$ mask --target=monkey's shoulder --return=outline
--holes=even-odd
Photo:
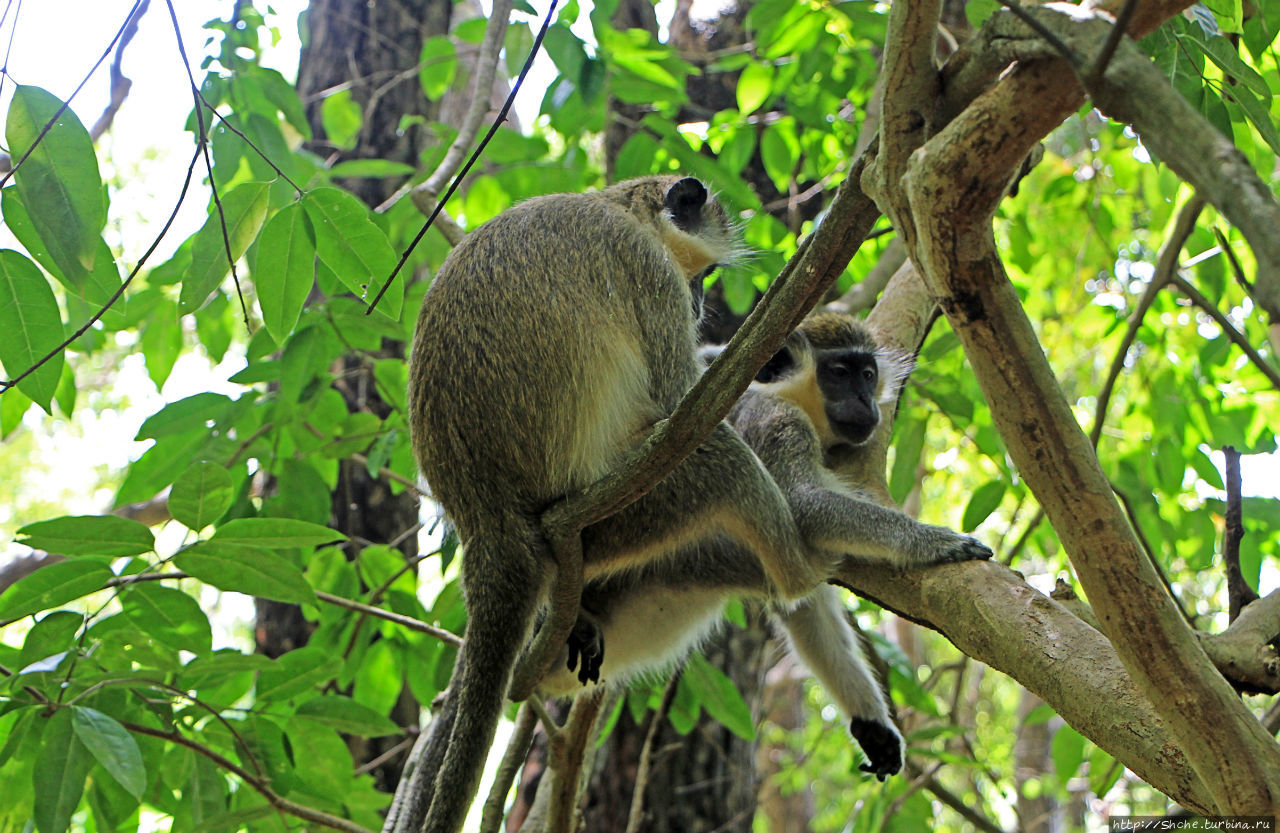
[[[803,408],[789,400],[770,393],[752,388],[742,395],[728,415],[729,423],[750,448],[767,463],[770,458],[793,458],[799,455],[807,458],[821,452],[817,432],[809,416]]]

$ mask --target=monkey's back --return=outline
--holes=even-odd
[[[648,425],[668,412],[696,377],[691,300],[688,287],[660,241],[657,227],[605,193],[540,197],[513,207],[474,231],[447,259],[424,298],[411,359],[410,402],[415,453],[431,489],[466,535],[469,526],[491,520],[471,516],[473,508],[505,504],[521,512],[536,512],[553,499],[604,474],[621,453],[638,442]]]

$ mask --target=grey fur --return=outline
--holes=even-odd
[[[455,833],[464,823],[503,705],[512,670],[547,590],[550,555],[540,527],[539,514],[557,498],[595,481],[640,443],[655,421],[667,417],[701,371],[695,355],[695,306],[689,283],[735,252],[732,224],[699,182],[668,176],[627,181],[593,194],[543,196],[515,206],[472,233],[446,260],[422,304],[410,366],[410,422],[416,459],[433,493],[456,524],[461,541],[468,620],[466,641],[444,711],[453,722],[441,761],[428,802],[405,800],[405,813],[425,812],[424,833]],[[755,554],[772,593],[785,600],[803,597],[824,577],[825,566],[812,563],[782,492],[741,439],[724,423],[695,452],[647,496],[583,533],[585,576],[590,580],[639,566],[721,534]]]
[[[923,525],[905,514],[873,503],[839,466],[831,467],[832,450],[866,442],[865,435],[852,442],[835,431],[826,412],[838,413],[844,397],[870,403],[869,418],[879,423],[878,403],[894,399],[906,373],[901,357],[885,360],[871,333],[852,318],[827,314],[808,319],[760,374],[771,381],[753,385],[729,414],[731,424],[764,465],[785,496],[815,566],[821,564],[828,578],[841,558],[852,555],[899,569],[992,556],[990,550],[973,538],[942,527]],[[863,769],[883,778],[900,770],[904,747],[881,691],[868,669],[840,598],[831,586],[815,582],[806,596],[794,604],[777,601],[757,557],[722,537],[695,549],[672,554],[629,572],[587,584],[582,603],[601,633],[607,652],[599,666],[577,677],[619,684],[633,675],[677,661],[718,624],[724,603],[735,596],[768,599],[794,650],[849,716],[851,731],[870,759]],[[870,390],[858,390],[858,384],[819,386],[819,363],[862,362],[868,357],[888,372],[877,373]],[[546,690],[564,695],[579,690],[573,674],[561,669],[544,683]]]

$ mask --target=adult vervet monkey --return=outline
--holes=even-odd
[[[654,423],[666,417],[700,374],[695,329],[703,277],[737,252],[734,230],[724,211],[697,179],[658,175],[624,182],[593,194],[538,197],[513,207],[471,233],[446,260],[423,301],[410,366],[410,422],[415,455],[431,490],[455,523],[463,546],[462,566],[468,616],[466,641],[438,730],[450,732],[426,810],[425,833],[456,833],[475,792],[516,661],[548,588],[551,558],[539,517],[552,502],[601,478],[642,441]],[[589,581],[644,564],[712,537],[754,554],[771,594],[781,600],[801,599],[830,574],[829,553],[807,547],[782,491],[740,437],[721,423],[697,450],[646,496],[582,533],[585,578]]]
[[[728,420],[765,465],[786,496],[793,515],[816,563],[849,555],[897,569],[992,557],[989,549],[975,539],[942,527],[924,525],[902,513],[871,502],[849,469],[828,462],[836,453],[864,446],[880,423],[880,404],[894,401],[910,369],[911,359],[880,347],[868,328],[847,315],[827,313],[808,318],[757,374],[756,380],[731,411]],[[676,662],[719,624],[726,600],[744,597],[773,599],[772,612],[786,630],[792,647],[850,718],[850,730],[869,760],[860,767],[882,779],[901,770],[904,746],[879,686],[870,672],[837,590],[823,583],[798,602],[777,601],[756,555],[723,538],[586,584],[582,605],[600,632],[587,641],[571,637],[567,660],[542,684],[545,691],[570,696],[590,682],[623,683],[631,676]]]

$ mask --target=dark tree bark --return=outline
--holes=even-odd
[[[424,150],[437,140],[423,123],[415,121],[400,129],[405,116],[420,116],[426,123],[437,119],[440,105],[425,98],[415,71],[425,39],[448,32],[453,3],[448,0],[401,0],[391,3],[368,3],[363,0],[313,0],[306,15],[304,45],[301,52],[297,88],[304,102],[313,133],[310,149],[326,160],[377,158],[417,165]],[[393,494],[388,483],[370,476],[365,466],[343,459],[332,501],[330,525],[350,537],[348,556],[354,556],[360,541],[383,543],[396,541],[407,559],[417,555],[417,536],[404,534],[418,522],[418,500],[410,493]],[[297,606],[259,600],[255,635],[259,650],[273,657],[307,643],[309,628]],[[321,121],[321,106],[326,95],[337,88],[346,88],[363,111],[363,124],[355,148],[341,152],[326,140]],[[387,416],[389,408],[376,393],[368,355],[345,356],[334,375],[349,410]],[[342,183],[372,207],[382,203],[401,183],[393,179],[359,179]],[[356,762],[371,761],[399,741],[395,738],[349,740]],[[390,718],[408,730],[416,732],[420,706],[403,690]],[[399,754],[381,763],[373,772],[381,790],[394,791],[405,756]],[[383,344],[383,356],[404,358],[404,344],[390,341]]]

